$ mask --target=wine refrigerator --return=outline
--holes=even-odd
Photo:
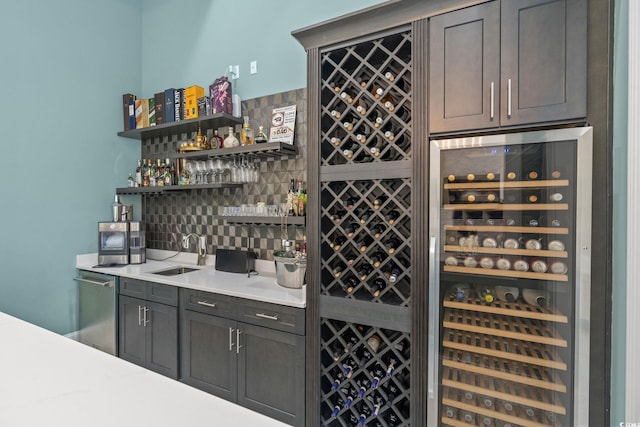
[[[589,379],[590,286],[592,130],[589,126],[530,132],[430,140],[429,253],[429,336],[427,402],[429,425],[456,426],[555,426],[588,425]]]

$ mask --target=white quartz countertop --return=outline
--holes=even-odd
[[[166,427],[205,426],[284,426],[285,424],[146,369],[0,312],[0,337],[2,344],[0,355],[0,426],[15,427],[85,427],[147,426]]]
[[[167,258],[177,253],[165,251],[147,249],[147,263],[114,267],[96,267],[97,261],[97,254],[77,255],[76,260],[76,269],[92,271],[117,276],[156,282],[174,286],[210,292],[299,308],[304,308],[306,304],[306,285],[299,289],[286,288],[277,284],[275,274],[275,267],[273,261],[256,260],[256,269],[259,274],[249,277],[245,274],[223,272],[215,270],[215,256],[207,256],[206,266],[196,266],[197,255],[190,253],[181,253],[171,258]],[[153,273],[177,266],[186,266],[198,268],[198,270],[174,276],[164,276]]]

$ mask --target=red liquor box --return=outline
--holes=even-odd
[[[217,79],[209,86],[211,102],[211,110],[212,114],[223,113],[232,114],[233,110],[232,99],[232,89],[231,82],[224,76]]]

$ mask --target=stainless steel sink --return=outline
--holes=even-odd
[[[178,266],[180,267],[176,267],[169,269],[152,272],[150,273],[152,274],[156,274],[166,276],[174,276],[183,274],[198,270],[200,269],[188,267],[182,266]]]

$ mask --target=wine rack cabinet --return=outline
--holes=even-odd
[[[321,342],[320,373],[320,413],[322,425],[333,426],[373,425],[386,427],[411,425],[411,403],[410,312],[412,283],[412,102],[412,32],[406,28],[365,39],[359,42],[327,49],[320,54],[319,165],[319,282]],[[401,321],[385,323],[376,317],[380,312]]]

